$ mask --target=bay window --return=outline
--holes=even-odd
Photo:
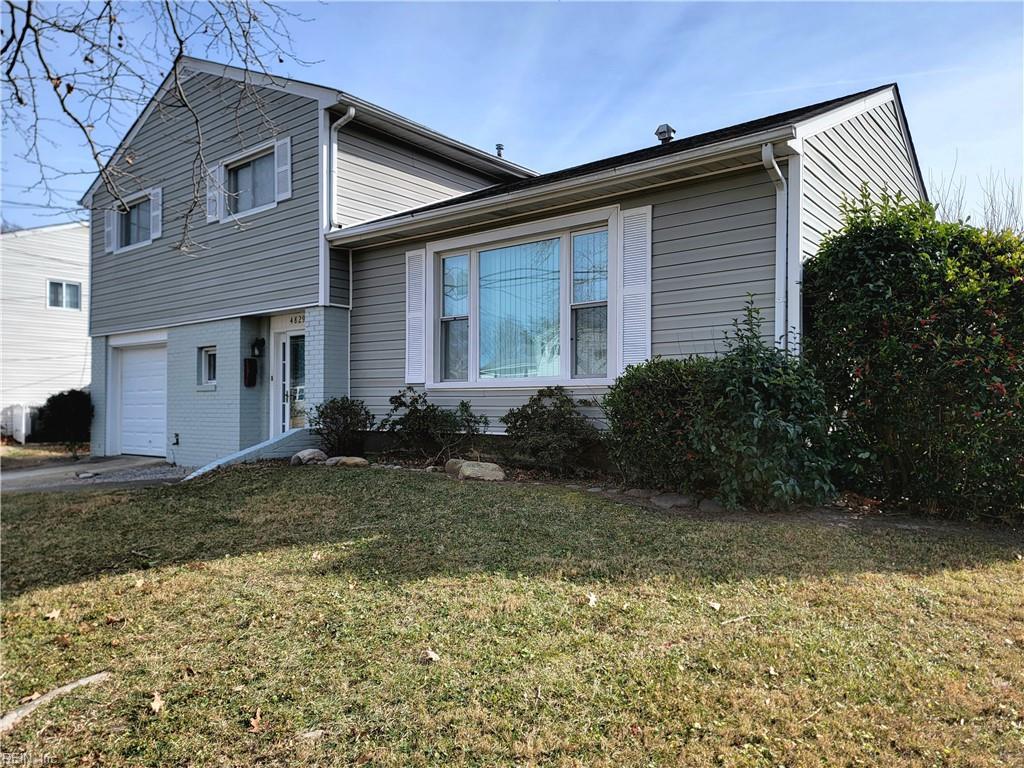
[[[503,238],[500,233],[468,237],[466,246],[459,247],[459,239],[440,244],[430,253],[432,328],[428,335],[433,353],[426,366],[434,372],[429,381],[436,385],[533,386],[606,381],[610,373],[610,331],[613,318],[609,310],[609,214],[566,217],[568,226],[553,231],[541,225],[537,234]]]

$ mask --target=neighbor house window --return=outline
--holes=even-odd
[[[237,214],[271,205],[275,200],[275,159],[273,150],[259,156],[227,168],[227,199],[229,213]]]
[[[118,247],[123,248],[140,243],[151,241],[151,223],[152,219],[150,198],[148,196],[143,199],[128,205],[127,209],[118,213]]]
[[[200,348],[200,383],[206,385],[216,384],[217,376],[217,356],[216,347]]]
[[[81,308],[81,288],[79,283],[75,283],[58,281],[48,281],[48,306],[52,308],[58,308],[78,310]]]
[[[434,265],[434,369],[436,382],[477,382],[490,386],[581,380],[603,380],[609,375],[609,238],[607,224],[602,220],[600,225],[550,232],[438,253]]]

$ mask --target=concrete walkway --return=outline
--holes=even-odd
[[[104,489],[168,484],[180,481],[189,473],[190,468],[174,466],[159,458],[135,456],[99,457],[70,463],[64,462],[0,473],[0,489],[3,493],[26,491],[69,491],[93,488]]]

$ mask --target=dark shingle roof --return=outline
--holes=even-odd
[[[374,220],[379,221],[402,218],[424,212],[501,195],[593,173],[606,169],[641,162],[659,157],[666,156],[748,135],[782,127],[809,119],[895,86],[888,84],[859,92],[720,129],[674,140],[665,144],[660,144],[540,175],[486,187],[473,192]]]

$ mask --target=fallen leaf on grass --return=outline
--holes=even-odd
[[[126,623],[127,619],[123,617],[120,617],[109,614],[105,616],[105,624],[109,625],[121,623]]]
[[[595,607],[597,604],[597,596],[593,593],[587,593],[587,603],[589,607]]]
[[[722,607],[720,603],[713,601],[708,601],[707,604],[710,607],[715,611],[719,611]]]
[[[57,636],[54,640],[55,644],[62,648],[67,648],[71,646],[71,640],[69,635],[65,634],[62,634]]]
[[[252,733],[257,733],[266,729],[266,725],[262,719],[261,710],[258,706],[254,715],[250,720],[250,726],[247,730]]]
[[[155,691],[152,699],[149,705],[154,714],[159,714],[163,710],[165,705],[159,691]]]
[[[44,615],[44,620],[54,621],[60,617],[61,613],[60,609],[55,609],[50,612]]]
[[[300,739],[312,741],[322,739],[327,733],[321,729],[315,729],[313,730],[306,731],[298,735]]]
[[[440,655],[430,648],[426,648],[419,658],[419,663],[429,665],[438,662],[440,659]]]
[[[19,705],[28,703],[37,699],[42,695],[38,692],[34,692],[26,696],[25,696],[18,700]]]

